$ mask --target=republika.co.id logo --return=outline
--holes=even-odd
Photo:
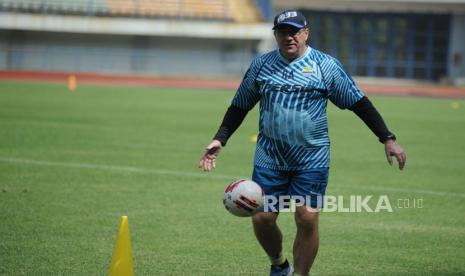
[[[325,212],[358,213],[365,212],[369,213],[392,212],[396,209],[419,209],[423,208],[423,198],[400,198],[395,200],[391,200],[388,195],[378,195],[380,196],[367,195],[333,196],[335,195],[291,196],[287,195],[277,196],[266,195],[264,199],[264,212],[295,212],[295,209],[300,206],[304,206],[311,207],[311,210]]]

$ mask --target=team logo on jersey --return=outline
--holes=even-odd
[[[310,66],[306,66],[302,68],[302,72],[303,76],[309,78],[313,72],[313,68]]]

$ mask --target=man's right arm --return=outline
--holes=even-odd
[[[258,58],[253,61],[253,62],[245,74],[243,79],[232,101],[231,105],[228,109],[218,130],[212,141],[206,147],[199,161],[199,167],[206,171],[210,171],[216,167],[216,160],[219,153],[228,140],[241,124],[249,111],[256,105],[260,98],[259,88],[256,79],[264,62]]]
[[[221,142],[222,146],[225,146],[228,140],[241,124],[246,116],[248,111],[235,106],[231,105],[228,109],[224,116],[222,123],[219,128],[213,139]]]
[[[217,157],[223,146],[225,146],[228,140],[241,124],[249,111],[237,107],[232,104],[228,109],[218,130],[211,143],[206,147],[204,152],[199,162],[199,168],[201,168],[205,171],[210,171],[216,167],[216,161]]]

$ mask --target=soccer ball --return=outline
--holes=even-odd
[[[224,193],[223,203],[226,209],[232,214],[236,216],[243,217],[247,217],[251,216],[260,211],[263,210],[264,198],[264,193],[261,187],[256,183],[250,180],[243,179],[235,181],[228,185]]]

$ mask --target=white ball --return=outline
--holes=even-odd
[[[253,215],[258,212],[263,210],[264,198],[264,193],[261,187],[256,183],[250,180],[243,179],[235,181],[228,185],[224,193],[223,203],[226,209],[232,214],[236,216],[243,217],[248,217]]]

